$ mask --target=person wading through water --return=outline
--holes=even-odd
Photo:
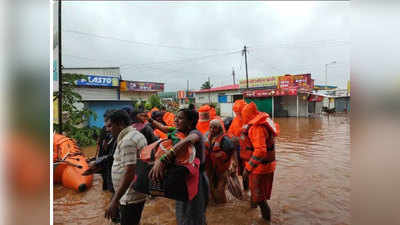
[[[178,225],[206,225],[206,218],[205,213],[208,200],[208,181],[205,172],[205,161],[204,138],[200,131],[196,130],[196,125],[198,121],[199,117],[198,113],[196,111],[188,109],[181,109],[178,113],[175,120],[176,127],[168,127],[150,118],[149,121],[156,127],[166,133],[171,133],[177,130],[183,133],[186,136],[173,146],[173,150],[166,154],[166,160],[156,160],[154,165],[149,174],[150,179],[154,181],[161,180],[165,171],[166,165],[168,162],[172,162],[175,156],[183,151],[187,151],[187,144],[194,144],[196,151],[196,156],[200,161],[200,171],[197,195],[190,201],[176,201],[176,219]]]
[[[101,172],[103,177],[103,181],[106,181],[106,184],[103,183],[103,190],[107,190],[115,194],[114,186],[112,182],[112,167],[114,159],[113,157],[117,144],[116,140],[111,133],[110,128],[110,121],[108,117],[117,110],[106,110],[108,111],[104,114],[104,118],[105,124],[103,129],[106,133],[106,135],[102,145],[101,144],[100,153],[96,159],[88,163],[88,169],[81,175],[89,175],[95,173]],[[112,222],[117,223],[121,222],[120,221],[119,211],[117,214],[112,217]],[[102,137],[102,135],[99,136]]]
[[[99,139],[97,143],[97,151],[95,159],[94,158],[95,161],[90,160],[89,166],[93,165],[97,160],[101,160],[106,157],[109,156],[110,160],[105,160],[102,164],[98,166],[98,171],[99,169],[102,176],[103,182],[103,187],[102,185],[103,190],[107,190],[113,192],[114,192],[111,176],[112,158],[116,144],[115,140],[111,134],[107,129],[105,123],[100,133]],[[108,116],[115,110],[107,110],[105,114],[103,115],[104,119],[104,121],[106,121]]]
[[[198,110],[199,116],[199,120],[196,126],[197,130],[199,130],[203,135],[207,132],[209,128],[209,124],[211,119],[210,118],[210,113],[211,107],[208,105],[202,105]]]
[[[258,112],[258,111],[254,102],[252,102],[245,106],[242,111],[242,120],[245,125],[242,131],[242,136],[244,144],[241,149],[245,155],[249,156],[244,169],[243,174],[244,178],[248,177],[251,194],[251,204],[252,208],[260,207],[262,216],[266,220],[271,221],[271,210],[267,202],[271,196],[274,173],[276,165],[275,156],[275,148],[274,139],[275,135],[269,130],[269,125],[267,121],[269,117],[268,113]]]
[[[221,124],[218,119],[215,119],[210,122],[209,132],[206,133],[206,140],[205,144],[206,148],[206,169],[210,184],[211,197],[214,202],[218,204],[227,202],[226,194],[225,193],[227,181],[228,171],[231,161],[231,157],[234,150],[234,145],[228,137],[224,132]]]
[[[120,225],[135,225],[139,224],[142,212],[146,199],[146,195],[141,193],[136,192],[131,188],[129,188],[132,183],[135,173],[138,151],[147,145],[146,138],[139,132],[131,126],[131,121],[127,112],[123,110],[118,110],[109,115],[106,122],[108,129],[117,141],[117,146],[113,156],[114,160],[112,166],[112,181],[115,191],[111,201],[105,212],[105,217],[109,219],[117,215],[119,207],[120,213]]]
[[[244,159],[242,155],[242,157],[240,157],[240,147],[244,144],[242,143],[240,138],[243,126],[242,115],[241,113],[243,109],[247,104],[244,100],[236,100],[233,105],[233,110],[236,116],[234,118],[228,131],[228,135],[232,140],[235,145],[237,150],[236,153],[238,156],[236,156],[237,163],[238,169],[238,174],[241,176],[245,167],[245,164],[248,159],[248,158]],[[247,179],[243,179],[243,189],[246,191],[250,190],[249,189],[248,185],[248,181]],[[232,165],[233,168],[237,165]]]

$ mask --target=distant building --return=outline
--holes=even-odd
[[[120,102],[120,78],[121,76],[119,67],[82,67],[78,68],[63,68],[62,72],[64,77],[70,74],[76,74],[83,75],[83,78],[76,80],[74,91],[81,95],[83,101],[74,105],[78,108],[87,108],[96,113],[96,120],[92,115],[84,125],[102,127],[104,123],[103,118],[103,113],[109,109],[120,109],[126,106],[130,106],[130,102]]]
[[[239,85],[224,85],[226,86],[222,86],[209,89],[204,89],[193,92],[195,93],[196,104],[223,103],[231,103],[233,102],[235,98],[243,98],[243,96],[239,88]]]
[[[337,112],[350,112],[350,94],[349,89],[335,89],[337,90],[327,91],[327,96],[328,96],[324,102],[324,107],[331,108],[329,109],[335,108],[336,113]]]
[[[177,92],[159,92],[158,95],[161,99],[162,100],[173,101],[177,101]]]
[[[186,108],[191,103],[195,103],[195,101],[194,92],[190,90],[181,90],[177,91],[177,99],[181,108]]]
[[[252,101],[256,104],[259,111],[265,112],[274,117],[305,117],[309,116],[309,108],[308,110],[309,102],[308,97],[314,86],[314,81],[311,77],[311,74],[302,74],[290,75],[288,74],[281,76],[263,77],[259,78],[249,79],[249,89],[243,91],[245,99],[248,102]],[[245,83],[243,79],[240,83],[244,85]]]
[[[239,85],[225,85],[227,86],[222,86],[209,89],[205,89],[194,91],[195,95],[195,101],[198,106],[205,104],[216,104],[220,108],[220,112],[221,116],[233,116],[232,107],[235,100],[243,98],[243,94],[239,88]]]
[[[337,86],[333,85],[314,85],[314,86],[313,90],[317,91],[322,90],[333,90],[337,88]]]

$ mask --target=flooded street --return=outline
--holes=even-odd
[[[272,224],[293,225],[313,225],[320,224],[339,225],[350,224],[350,120],[348,116],[337,115],[328,117],[323,116],[319,118],[280,118],[276,119],[281,128],[281,135],[277,141],[277,166],[270,205],[272,209]],[[107,225],[112,223],[104,219],[104,210],[112,194],[101,190],[101,179],[100,175],[95,175],[93,187],[84,193],[78,193],[58,185],[54,186],[54,225]],[[258,209],[250,209],[249,201],[239,201],[228,194],[229,203],[221,205],[209,205],[207,212],[208,225],[248,225],[269,224],[262,220]],[[147,202],[143,212],[141,225],[175,225],[174,201],[161,198]],[[89,148],[84,150],[87,156],[93,156],[95,148]]]

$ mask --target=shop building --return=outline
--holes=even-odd
[[[342,113],[350,112],[350,94],[349,89],[335,89],[337,90],[330,91],[326,94],[330,97],[327,98],[330,100],[326,100],[324,103],[324,106],[330,109],[336,108],[335,109],[335,111],[338,112],[344,112]]]
[[[274,117],[309,117],[309,97],[315,81],[311,79],[311,74],[300,74],[298,75],[289,75],[261,78],[249,79],[249,89],[244,91],[243,92],[246,102],[254,102],[259,110],[260,111],[265,112]],[[241,80],[239,84],[247,84],[246,80]]]
[[[225,85],[227,86],[222,86],[209,89],[204,89],[195,91],[195,101],[197,106],[200,106],[204,104],[215,104],[220,110],[220,116],[234,116],[232,109],[234,101],[238,99],[243,99],[243,95],[238,85]]]
[[[188,105],[192,103],[194,104],[196,101],[194,96],[195,96],[193,91],[187,90],[180,90],[178,91],[177,92],[177,98],[179,105],[180,108],[184,108],[188,107]]]
[[[327,96],[319,94],[315,94],[311,93],[310,94],[308,98],[308,111],[309,115],[320,114],[322,113],[323,102],[327,97]]]
[[[82,100],[119,100],[120,96],[119,90],[120,74],[120,67],[83,67],[81,68],[63,68],[63,75],[68,77],[68,74],[76,74],[85,75],[82,79],[75,81],[76,86],[77,87],[73,90],[82,96]]]
[[[164,83],[151,82],[133,81],[122,80],[120,83],[120,99],[123,100],[129,100],[134,102],[141,101],[148,101],[151,95],[156,95],[160,92],[164,92]]]

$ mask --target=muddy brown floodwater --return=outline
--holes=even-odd
[[[350,130],[350,120],[348,116],[337,115],[328,117],[323,116],[319,118],[280,118],[276,119],[281,128],[281,135],[277,141],[277,166],[270,205],[272,209],[272,224],[297,225],[313,225],[320,224],[339,225],[350,224]],[[58,185],[54,186],[54,225],[106,225],[112,224],[104,219],[104,210],[111,196],[109,192],[103,192],[101,188],[101,179],[100,175],[95,175],[93,187],[84,193],[78,193]],[[209,205],[207,212],[207,220],[209,225],[250,225],[269,224],[262,220],[258,209],[250,209],[248,202],[235,199],[228,193],[229,202],[221,205]],[[175,225],[174,201],[162,198],[157,198],[146,203],[141,222],[142,225]],[[94,154],[94,148],[86,148],[85,153],[90,156]]]

